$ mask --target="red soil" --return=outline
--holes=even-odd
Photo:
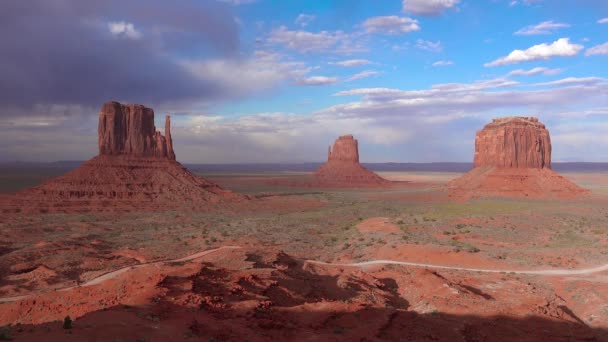
[[[39,295],[35,298],[1,304],[0,325],[8,323],[23,323],[10,328],[10,333],[20,341],[51,340],[73,341],[88,340],[165,340],[208,339],[234,341],[246,339],[253,341],[280,340],[321,340],[325,341],[360,340],[372,341],[405,339],[410,340],[500,341],[575,340],[605,340],[608,336],[608,330],[588,327],[571,309],[578,301],[568,295],[564,298],[545,286],[538,286],[533,278],[497,274],[477,275],[473,278],[466,272],[436,271],[403,267],[383,267],[366,270],[307,264],[282,252],[268,250],[243,249],[223,251],[205,256],[199,261],[139,268],[121,274],[97,285]],[[64,331],[59,321],[68,315],[75,319],[73,329]],[[594,286],[590,281],[578,281],[576,286]],[[557,287],[561,286],[561,280],[555,280]]]
[[[358,230],[362,233],[377,232],[388,232],[386,233],[398,232],[400,231],[399,227],[392,223],[386,218],[378,217],[380,218],[373,218],[367,219],[361,222],[357,226]]]

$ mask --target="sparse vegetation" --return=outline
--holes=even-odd
[[[62,328],[68,330],[73,328],[73,322],[69,315],[64,318]]]

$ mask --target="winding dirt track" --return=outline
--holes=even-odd
[[[330,263],[313,260],[302,260],[308,264],[313,264],[326,266],[347,267],[361,267],[377,265],[396,265],[437,269],[485,273],[508,273],[529,275],[556,276],[587,275],[602,272],[608,270],[608,264],[592,268],[571,270],[565,269],[539,270],[516,270],[494,269],[482,269],[439,265],[401,261],[389,260],[378,260],[350,263]],[[58,289],[55,291],[67,291],[79,287],[93,286],[114,278],[121,274],[133,269],[164,264],[166,263],[187,262],[221,250],[232,249],[240,249],[240,246],[225,246],[200,252],[178,259],[166,260],[144,263],[136,265],[124,267],[101,275],[82,284]],[[32,293],[20,296],[0,298],[0,303],[12,302],[32,297],[36,295],[33,291]]]

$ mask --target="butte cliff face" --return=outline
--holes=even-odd
[[[151,157],[175,159],[175,155],[172,146],[172,142],[170,130],[170,117],[166,116],[165,132],[164,136],[156,130],[154,122],[154,111],[142,105],[135,104],[123,105],[117,102],[112,101],[104,104],[101,109],[99,116],[98,134],[99,142],[99,155],[127,155],[137,157]]]
[[[496,119],[476,133],[474,163],[474,169],[461,177],[448,183],[448,191],[452,196],[469,198],[474,197],[498,196],[517,197],[534,197],[538,198],[553,197],[573,197],[587,192],[551,170],[551,153],[552,149],[549,131],[536,117],[505,117]]]
[[[361,166],[359,162],[358,141],[351,135],[340,136],[334,143],[333,148],[330,146],[328,152],[328,161],[318,169],[314,174],[315,179],[323,186],[349,187],[366,186],[381,186],[389,184],[390,182],[382,178],[373,172]]]
[[[481,130],[477,132],[475,143],[474,167],[493,166],[511,168],[534,168],[538,169],[551,168],[551,144],[549,132],[537,118],[531,117],[508,117],[495,119]]]
[[[18,193],[9,210],[16,211],[126,211],[171,208],[196,208],[205,203],[222,201],[227,198],[238,199],[244,198],[221,188],[217,185],[193,174],[176,161],[170,129],[170,116],[165,117],[165,135],[155,130],[153,110],[142,105],[131,104],[126,106],[114,101],[104,104],[100,110],[98,131],[99,155],[86,162],[80,167],[62,176],[49,180],[38,186]]]

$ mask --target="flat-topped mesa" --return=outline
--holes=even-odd
[[[351,135],[345,135],[339,137],[335,142],[332,150],[331,145],[328,152],[328,162],[335,161],[339,161],[359,163],[358,141]]]
[[[164,158],[175,160],[175,154],[173,150],[170,129],[170,117],[166,116],[165,131],[165,136],[156,130],[154,123],[154,111],[150,108],[137,104],[131,104],[123,105],[114,101],[110,101],[103,105],[99,114],[98,139],[99,137],[99,155],[124,155],[138,157],[149,157]]]
[[[541,122],[535,117],[505,117],[495,119],[476,134],[474,162],[475,167],[491,166],[509,168],[520,168],[551,169],[551,144],[549,132]]]
[[[450,196],[464,198],[497,197],[568,198],[573,198],[589,192],[556,173],[551,168],[551,144],[549,132],[537,118],[529,117],[506,117],[496,119],[477,132],[475,145],[474,168],[462,176],[452,180],[447,185],[447,190]]]

